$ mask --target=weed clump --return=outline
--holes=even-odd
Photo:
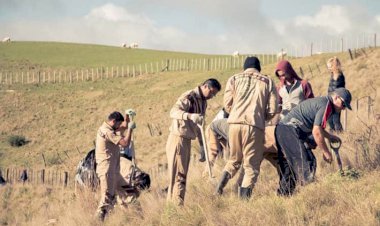
[[[28,143],[28,142],[24,136],[14,135],[13,135],[8,138],[8,142],[11,146],[16,147],[20,147]]]

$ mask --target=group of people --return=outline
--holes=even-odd
[[[209,162],[212,167],[218,155],[223,155],[227,161],[216,189],[216,194],[221,195],[229,180],[240,170],[239,190],[238,195],[243,199],[249,199],[258,177],[262,160],[266,159],[276,168],[279,175],[278,195],[292,195],[297,183],[305,184],[313,180],[316,167],[315,158],[312,151],[317,145],[323,152],[323,159],[328,162],[332,162],[332,155],[326,144],[325,138],[332,142],[341,142],[333,132],[341,132],[340,111],[346,108],[350,109],[351,95],[345,87],[345,83],[339,60],[335,57],[329,60],[327,64],[331,72],[331,79],[327,96],[315,97],[309,82],[300,78],[288,61],[284,60],[277,64],[275,74],[280,81],[277,87],[270,77],[261,73],[261,67],[259,59],[255,57],[248,57],[244,63],[244,71],[233,75],[228,79],[224,93],[223,108],[205,130],[206,140],[201,139],[208,101],[221,91],[222,87],[219,81],[213,78],[208,79],[198,86],[182,94],[170,110],[171,125],[166,145],[166,153],[168,161],[169,183],[167,193],[167,200],[180,206],[184,204],[191,149],[191,140],[198,138],[202,152],[207,141]],[[133,112],[129,109],[124,117],[120,112],[112,112],[97,131],[95,156],[96,162],[96,173],[100,183],[100,200],[97,212],[98,217],[103,220],[115,203],[117,193],[122,203],[132,188],[121,172],[120,165],[121,150],[129,150],[133,131],[137,124],[130,117]],[[325,129],[329,122],[331,131]],[[204,154],[200,160],[204,162]]]
[[[243,71],[232,76],[228,79],[224,93],[223,107],[206,129],[206,139],[210,165],[213,166],[218,155],[223,155],[226,162],[215,193],[221,195],[229,180],[239,172],[238,188],[238,196],[243,199],[249,199],[258,177],[262,160],[266,159],[276,168],[279,176],[279,187],[277,191],[278,195],[288,196],[293,194],[297,183],[306,184],[314,180],[316,168],[316,160],[312,150],[318,146],[323,152],[323,157],[328,163],[332,163],[332,156],[325,139],[333,143],[341,141],[337,134],[343,130],[340,121],[340,111],[346,108],[351,109],[350,103],[352,98],[350,92],[344,88],[345,83],[339,59],[335,57],[328,60],[327,66],[331,73],[331,77],[327,96],[314,97],[311,85],[308,81],[301,79],[297,74],[289,61],[283,60],[277,64],[275,74],[279,80],[277,87],[271,78],[261,73],[261,67],[259,59],[255,57],[248,57],[245,61]],[[204,122],[208,100],[217,94],[221,89],[220,83],[215,79],[208,79],[201,85],[181,95],[170,111],[172,121],[166,147],[169,169],[169,183],[167,200],[179,205],[184,205],[188,169],[189,165],[191,140],[198,139],[202,129],[199,125]],[[326,124],[330,124],[330,131],[326,130]],[[200,142],[202,152],[204,150],[202,140]]]

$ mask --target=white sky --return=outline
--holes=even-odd
[[[369,39],[376,33],[380,34],[380,0],[286,0],[189,0],[185,1],[171,0],[115,0],[111,1],[89,0],[0,0],[0,38],[9,36],[12,40],[41,41],[53,41],[101,44],[119,46],[123,43],[138,42],[141,48],[221,54],[229,54],[237,50],[242,53],[252,53],[275,52],[282,48],[296,49],[308,45],[312,42],[323,52],[323,46],[341,38],[350,39],[354,41],[367,34]]]

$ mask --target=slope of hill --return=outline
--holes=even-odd
[[[318,159],[318,179],[316,183],[302,188],[294,198],[285,199],[274,196],[277,185],[277,176],[274,169],[265,162],[252,200],[248,202],[239,201],[232,190],[232,183],[228,186],[225,197],[219,198],[212,196],[214,184],[201,176],[204,165],[195,162],[191,165],[186,208],[181,209],[170,205],[165,205],[165,198],[160,192],[166,183],[166,178],[155,178],[151,192],[141,195],[141,205],[144,210],[143,217],[132,206],[126,213],[117,209],[106,224],[110,225],[135,224],[162,225],[233,225],[271,224],[278,225],[322,225],[373,225],[380,224],[380,200],[379,167],[380,163],[378,109],[379,105],[378,90],[380,83],[377,74],[380,68],[380,49],[372,49],[354,60],[350,60],[347,53],[338,54],[344,66],[347,88],[352,90],[354,111],[348,113],[348,131],[342,135],[344,143],[341,151],[345,166],[350,166],[353,173],[358,169],[362,178],[340,177],[335,173],[336,167],[324,164],[319,150],[315,152]],[[73,172],[77,163],[92,146],[96,131],[108,113],[114,110],[123,110],[131,107],[137,110],[136,150],[139,166],[145,170],[158,163],[166,163],[165,148],[169,123],[169,110],[181,93],[196,86],[209,77],[216,77],[223,84],[236,71],[218,71],[214,72],[178,73],[173,72],[142,76],[135,78],[116,78],[100,81],[69,84],[15,85],[0,86],[0,159],[1,168],[14,166],[19,167],[43,167],[42,152],[46,156],[47,168],[59,168]],[[96,208],[97,194],[89,191],[82,192],[41,187],[34,188],[29,186],[14,188],[8,186],[0,188],[1,204],[4,210],[0,214],[0,223],[11,225],[43,225],[51,218],[58,219],[58,225],[87,225],[96,224],[91,217]],[[319,65],[321,72],[314,69],[313,75],[305,70],[316,95],[325,95],[329,77],[323,65],[331,54],[291,60],[295,68]],[[23,135],[30,141],[27,145],[17,148],[10,146],[6,140],[12,135]],[[222,93],[209,102],[208,122],[222,106]],[[359,103],[359,109],[356,110],[356,99],[367,96],[375,99],[367,119],[368,104],[364,101]],[[151,137],[147,124],[154,124],[161,131],[161,135]],[[273,77],[274,64],[263,67],[263,72]],[[195,141],[192,149],[196,155],[198,147]],[[57,153],[63,158],[58,160]],[[217,168],[216,175],[221,172]],[[79,155],[77,149],[83,153]]]
[[[75,84],[14,85],[10,86],[2,86],[0,95],[1,105],[0,115],[3,122],[0,126],[0,152],[2,156],[0,162],[2,166],[8,165],[31,166],[41,162],[41,153],[45,153],[50,162],[57,163],[56,154],[66,150],[73,158],[63,160],[76,162],[80,157],[75,149],[86,151],[92,147],[95,131],[107,114],[114,110],[122,110],[128,108],[135,108],[138,113],[137,120],[138,124],[136,145],[141,149],[139,158],[158,161],[165,161],[164,150],[169,123],[168,112],[178,96],[183,92],[194,87],[210,76],[218,79],[224,84],[233,71],[219,71],[217,72],[198,72],[194,73],[180,72],[163,73],[158,75],[149,75],[136,78],[117,78],[94,82],[83,82]],[[374,91],[371,87],[378,88],[379,82],[375,77],[379,66],[377,59],[380,50],[376,50],[367,57],[363,56],[355,61],[348,60],[346,53],[342,54],[342,58],[347,81],[347,86],[352,92],[355,99],[368,95],[374,96]],[[328,82],[328,75],[322,67],[322,74],[315,74],[310,80],[316,95],[325,95]],[[12,135],[24,135],[31,142],[25,146],[18,148],[10,147],[7,142],[7,137]],[[326,56],[318,56],[319,58],[306,58],[292,61],[295,67],[310,65],[310,62],[326,61]],[[214,113],[221,107],[222,92],[218,97],[210,102],[209,117],[213,117]],[[161,129],[162,135],[150,137],[148,123],[152,124]],[[274,65],[269,65],[263,68],[263,72],[273,77]],[[309,72],[306,77],[312,77]],[[11,92],[4,91],[11,88]],[[355,124],[354,120],[348,121]],[[51,166],[57,164],[47,164]]]
[[[168,59],[192,59],[211,56],[211,55],[177,52],[162,51],[143,49],[134,49],[97,45],[66,43],[46,42],[14,42],[10,43],[0,43],[0,66],[1,70],[24,70],[44,68],[49,68],[80,69],[113,66],[118,66],[157,62]]]

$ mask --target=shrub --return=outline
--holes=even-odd
[[[14,147],[19,147],[24,145],[28,143],[28,142],[24,136],[13,135],[8,138],[8,140],[9,144]]]

